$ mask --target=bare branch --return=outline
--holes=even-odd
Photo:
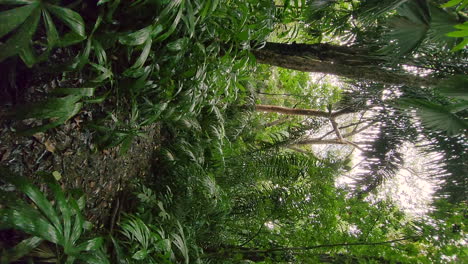
[[[330,123],[331,121],[332,126],[337,137],[337,140],[342,141],[343,141],[343,137],[340,132],[338,126],[337,122],[336,122],[335,118],[330,118]]]

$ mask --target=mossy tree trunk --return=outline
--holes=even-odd
[[[275,43],[267,42],[265,46],[261,49],[252,51],[259,63],[266,64],[306,72],[313,72],[331,74],[359,81],[371,81],[385,84],[400,85],[406,85],[418,87],[425,86],[430,86],[434,83],[433,79],[412,74],[399,71],[388,66],[388,62],[381,57],[370,54],[367,50],[353,47],[342,46],[338,46],[327,44],[297,44]]]

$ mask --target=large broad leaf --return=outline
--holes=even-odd
[[[27,254],[42,243],[43,239],[42,239],[38,237],[32,237],[22,241],[13,248],[6,251],[4,256],[0,256],[0,262],[3,263],[11,263],[18,260]]]
[[[81,260],[85,263],[94,264],[108,264],[110,263],[107,257],[107,254],[102,251],[103,250],[100,250],[96,251],[80,253],[77,257],[77,259]],[[123,264],[128,262],[124,262],[121,264]],[[117,262],[120,263],[122,262]]]
[[[9,57],[17,54],[29,44],[33,35],[36,30],[40,17],[40,8],[35,8],[31,14],[21,26],[15,34],[7,40],[5,44],[0,45],[0,62]]]
[[[431,14],[429,6],[426,0],[414,0],[410,1],[407,1],[403,4],[397,8],[397,13],[401,16],[405,17],[412,21],[416,23],[422,23],[428,25],[430,24],[432,14]]]
[[[153,30],[153,26],[148,26],[132,33],[127,34],[119,37],[119,42],[124,45],[132,46],[136,46],[144,44],[148,39],[150,35]]]
[[[79,14],[74,11],[70,9],[57,6],[53,5],[49,5],[48,4],[47,9],[66,24],[71,30],[80,36],[84,38],[86,36],[85,31],[85,26],[84,22],[82,18]]]
[[[172,1],[163,11],[160,16],[160,20],[168,20],[166,16],[168,11],[172,11],[172,9],[176,6],[180,4],[178,11],[169,28],[166,32],[155,39],[154,40],[155,42],[162,41],[168,38],[176,29],[182,17],[183,12],[184,8],[184,3],[186,2],[179,0],[175,0],[177,1]]]
[[[409,0],[375,0],[373,1],[361,1],[363,2],[357,12],[359,18],[365,20],[371,20],[375,19],[384,14],[398,7]],[[326,3],[326,1],[315,1],[321,4]],[[331,2],[333,1],[328,1]]]
[[[397,58],[405,55],[410,53],[416,49],[420,45],[424,39],[429,28],[427,25],[420,23],[416,23],[406,18],[400,17],[392,20],[391,24],[393,28],[392,32],[386,37],[389,38],[389,42],[394,41],[394,43],[390,44],[382,49],[381,52],[387,55],[393,56]]]
[[[21,210],[15,209],[0,209],[0,229],[13,228],[35,236],[37,236],[52,242],[57,243],[61,240],[61,235],[58,231],[58,229],[43,217],[38,211],[31,208],[21,208]]]
[[[137,69],[142,67],[146,61],[150,53],[152,44],[152,41],[149,37],[146,41],[142,51],[140,55],[134,64],[131,68],[133,69]]]
[[[15,33],[4,44],[0,46],[0,61],[18,54],[27,65],[31,66],[37,62],[45,60],[49,54],[50,50],[57,45],[66,46],[80,42],[86,38],[84,21],[79,14],[70,9],[54,5],[43,3],[39,1],[0,0],[0,4],[28,4],[28,5],[11,9],[0,13],[0,37],[4,36],[19,26]],[[46,29],[48,49],[39,56],[35,56],[35,51],[31,45],[34,34],[37,28],[42,13],[44,19],[43,23]],[[50,14],[51,13],[71,29],[69,33],[65,34],[61,40],[59,34]]]
[[[19,52],[19,55],[20,57],[27,66],[30,67],[36,63],[38,59],[35,53],[31,44],[32,43],[29,43],[23,47]]]
[[[81,243],[81,244],[76,247],[77,252],[82,251],[92,251],[97,250],[102,246],[104,241],[102,237],[97,237],[92,239],[91,239]]]
[[[457,39],[446,35],[454,30],[454,26],[458,24],[456,17],[448,13],[442,9],[438,8],[434,6],[431,6],[431,11],[432,19],[430,24],[430,28],[428,32],[428,38],[432,41],[437,43],[441,46],[448,48],[453,48],[457,41]]]
[[[63,238],[62,245],[66,252],[71,248],[73,248],[74,241],[70,240],[72,227],[71,218],[72,214],[72,210],[67,201],[64,193],[52,174],[44,173],[44,177],[47,184],[54,194],[55,199],[59,209],[61,213],[61,219],[63,224],[62,227],[62,232]]]
[[[23,177],[18,176],[11,173],[5,169],[1,169],[0,171],[4,179],[15,186],[18,189],[28,196],[28,198],[32,200],[35,204],[53,224],[57,229],[60,229],[60,223],[59,218],[54,209],[52,205],[47,199],[42,192],[39,191],[39,189],[31,184]]]
[[[431,19],[431,15],[426,0],[416,0],[414,1],[407,1],[397,9],[399,16],[391,20],[390,21],[391,32],[386,37],[389,43],[387,47],[383,48],[382,51],[384,54],[392,56],[396,59],[412,52],[417,49],[426,37]]]
[[[49,49],[55,46],[59,41],[59,35],[57,30],[48,11],[44,9],[42,12],[43,17],[45,26],[46,28],[47,38]]]
[[[445,8],[454,7],[456,6],[456,10],[459,11],[463,10],[468,4],[468,1],[466,0],[451,0],[446,3],[440,6]]]
[[[27,5],[2,12],[0,12],[0,37],[2,37],[14,29],[18,26],[25,21],[32,12],[32,11],[38,7],[38,4],[30,4],[32,5]]]
[[[26,4],[30,4],[36,2],[38,2],[38,0],[0,0],[0,4],[9,5]]]
[[[0,230],[13,228],[35,236],[37,236],[23,241],[11,250],[7,251],[7,256],[0,259],[3,263],[4,260],[13,261],[27,253],[44,239],[57,244],[63,247],[66,256],[67,254],[66,263],[72,263],[77,257],[81,257],[80,252],[87,251],[92,255],[98,256],[98,258],[90,258],[87,263],[109,263],[101,249],[104,240],[100,237],[90,239],[77,245],[75,245],[85,227],[85,222],[80,212],[83,201],[78,202],[70,196],[67,200],[64,192],[52,174],[42,173],[48,186],[54,194],[56,205],[61,214],[59,215],[56,210],[43,194],[25,178],[15,175],[5,168],[0,167],[0,176],[7,182],[12,184],[19,190],[28,196],[34,203],[36,207],[30,205],[17,199],[13,200],[8,197],[12,194],[0,190],[0,198],[2,198],[5,206],[0,209]],[[71,221],[73,216],[75,216],[75,220]],[[82,258],[85,260],[89,258]]]
[[[41,119],[54,119],[49,123],[44,125],[21,131],[18,133],[24,135],[31,135],[35,133],[48,131],[46,130],[59,126],[80,112],[83,106],[83,103],[78,101],[83,97],[83,93],[88,94],[94,92],[94,88],[86,88],[82,89],[78,88],[64,89],[63,87],[62,93],[73,93],[70,95],[59,98],[52,98],[40,103],[30,106],[21,108],[16,111],[16,118],[21,120],[30,118]]]
[[[432,129],[446,132],[450,135],[455,135],[464,132],[468,127],[468,122],[460,117],[452,113],[452,109],[448,106],[444,106],[431,102],[425,100],[417,99],[399,99],[399,106],[403,108],[412,108],[416,110],[418,116],[421,120],[422,124]]]
[[[78,95],[70,95],[62,98],[51,98],[45,102],[30,106],[24,109],[20,109],[17,113],[17,118],[21,119],[34,118],[38,119],[57,118],[64,118],[68,119],[72,112],[73,112],[74,106],[82,97]]]
[[[73,95],[84,96],[89,97],[94,95],[95,89],[94,87],[89,88],[85,88],[83,87],[81,88],[56,88],[54,91],[53,89],[53,93],[58,94],[69,95]]]

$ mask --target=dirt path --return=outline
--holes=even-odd
[[[135,179],[147,176],[150,172],[153,154],[158,145],[159,133],[159,128],[155,125],[147,128],[147,137],[142,137],[135,139],[127,154],[120,156],[118,147],[98,152],[93,144],[93,133],[84,126],[92,117],[92,113],[83,111],[71,120],[58,128],[50,130],[46,133],[40,133],[27,137],[18,137],[12,129],[20,122],[4,119],[0,121],[0,166],[5,166],[17,173],[33,179],[35,183],[41,183],[35,172],[42,171],[52,172],[57,170],[63,176],[60,181],[65,188],[75,188],[83,190],[87,197],[86,213],[88,220],[95,224],[98,228],[109,223],[113,202],[120,191],[128,189],[129,184]]]

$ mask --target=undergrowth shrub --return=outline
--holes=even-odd
[[[32,204],[23,201],[11,191],[6,191],[7,188],[2,188],[0,194],[2,199],[0,211],[0,230],[15,229],[23,232],[31,236],[10,249],[2,249],[1,263],[10,263],[25,257],[31,261],[36,255],[36,262],[44,258],[52,259],[59,263],[72,263],[76,261],[84,263],[109,263],[103,249],[104,237],[89,238],[92,224],[85,220],[81,212],[85,205],[85,199],[83,195],[76,199],[71,195],[66,195],[52,174],[42,173],[47,184],[54,196],[53,203],[35,186],[30,183],[26,178],[16,175],[4,168],[0,168],[0,173],[3,180],[28,197]],[[46,243],[46,241],[55,244],[55,246]],[[87,236],[89,239],[82,238]]]
[[[46,193],[42,192],[27,179],[12,173],[4,168],[0,168],[0,174],[4,183],[0,188],[1,205],[0,210],[0,231],[13,229],[17,232],[23,232],[29,236],[17,244],[10,247],[1,249],[0,263],[16,263],[16,261],[32,261],[36,263],[53,262],[62,263],[200,263],[202,251],[198,244],[198,233],[202,233],[202,228],[206,228],[206,222],[198,224],[194,221],[209,221],[206,216],[194,214],[193,207],[190,213],[193,218],[183,214],[181,210],[187,210],[189,206],[182,208],[183,203],[177,202],[176,210],[166,210],[166,207],[174,205],[172,192],[168,188],[166,193],[159,198],[151,189],[142,185],[136,194],[138,201],[136,209],[124,214],[121,220],[117,224],[116,232],[107,234],[102,230],[103,236],[95,237],[91,235],[92,224],[86,220],[82,213],[86,200],[84,196],[74,197],[80,192],[65,192],[54,177],[55,175],[48,173],[41,173],[54,198],[48,199]],[[25,202],[15,191],[21,191],[32,203]],[[213,189],[213,184],[206,183]],[[14,241],[7,241],[10,245]],[[197,208],[202,209],[199,204]]]
[[[196,118],[209,107],[210,111],[219,112],[228,104],[238,100],[239,92],[244,92],[249,73],[256,60],[249,50],[261,44],[270,32],[276,16],[273,1],[228,1],[212,0],[136,1],[132,2],[115,0],[87,1],[33,1],[7,1],[0,4],[0,20],[8,22],[0,33],[1,41],[5,40],[0,49],[0,63],[7,68],[14,63],[12,58],[18,55],[30,67],[50,70],[61,76],[61,84],[68,78],[76,85],[65,87],[75,95],[88,88],[98,91],[100,96],[92,100],[106,105],[107,115],[88,126],[97,132],[96,140],[101,149],[121,145],[124,154],[134,138],[140,136],[146,127],[156,122],[176,122]],[[49,124],[28,132],[42,131],[58,126],[80,111],[83,106],[79,100],[75,100],[53,116],[46,111],[51,104],[50,100],[35,108],[34,114],[25,115],[18,114],[17,118],[58,119]],[[55,64],[47,58],[64,57]],[[57,103],[63,103],[66,98],[54,99]]]

